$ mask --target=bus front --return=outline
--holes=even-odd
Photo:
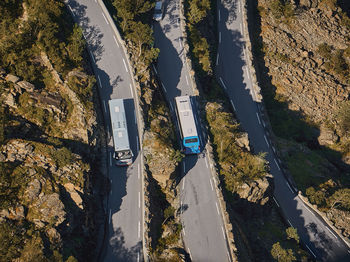
[[[114,153],[114,157],[116,160],[116,165],[121,166],[128,166],[132,164],[132,160],[133,156],[132,151],[129,149],[125,150],[121,150],[117,151]]]
[[[200,152],[200,144],[198,136],[194,136],[190,137],[185,137],[183,140],[184,152],[186,155],[189,154],[199,154]]]

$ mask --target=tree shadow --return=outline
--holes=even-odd
[[[171,23],[166,24],[163,26],[163,30],[164,34],[171,32],[171,30],[179,28],[179,18],[180,20],[179,14],[175,14],[177,11],[178,10],[176,6],[177,2],[175,1],[164,0],[164,14],[166,14],[169,18],[169,22]]]
[[[125,245],[125,239],[121,228],[116,228],[113,232],[111,237],[109,241],[110,248],[113,255],[113,261],[136,261],[140,259],[142,259],[139,254],[142,254],[142,242],[140,241],[135,245],[130,248],[126,248]]]
[[[87,6],[83,5],[79,3],[75,0],[69,0],[68,3],[71,7],[74,15],[75,20],[78,22],[79,26],[83,29],[84,35],[90,50],[96,61],[99,61],[104,50],[101,40],[103,36],[100,29],[96,26],[94,26],[90,25],[90,20],[86,14]]]

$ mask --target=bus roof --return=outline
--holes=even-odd
[[[181,127],[183,137],[189,137],[198,136],[193,113],[190,97],[188,96],[181,96],[175,98],[178,113],[180,121],[180,129]]]
[[[130,148],[128,134],[126,119],[124,105],[124,100],[122,99],[114,99],[108,101],[109,105],[110,115],[111,119],[112,129],[114,145],[114,151],[129,150]]]

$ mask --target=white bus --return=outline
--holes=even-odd
[[[198,135],[192,107],[191,100],[190,96],[182,96],[178,97],[175,97],[176,110],[179,126],[182,143],[183,151],[186,154],[196,154],[200,153],[200,143]]]
[[[109,105],[110,115],[112,128],[114,147],[114,157],[116,160],[116,165],[121,166],[131,165],[133,160],[133,154],[130,146],[128,134],[124,104],[124,99],[114,99],[108,101]]]

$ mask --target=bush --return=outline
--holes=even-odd
[[[328,43],[324,43],[319,45],[317,50],[318,54],[322,56],[322,57],[327,59],[331,59],[332,55],[332,47],[327,44]]]

